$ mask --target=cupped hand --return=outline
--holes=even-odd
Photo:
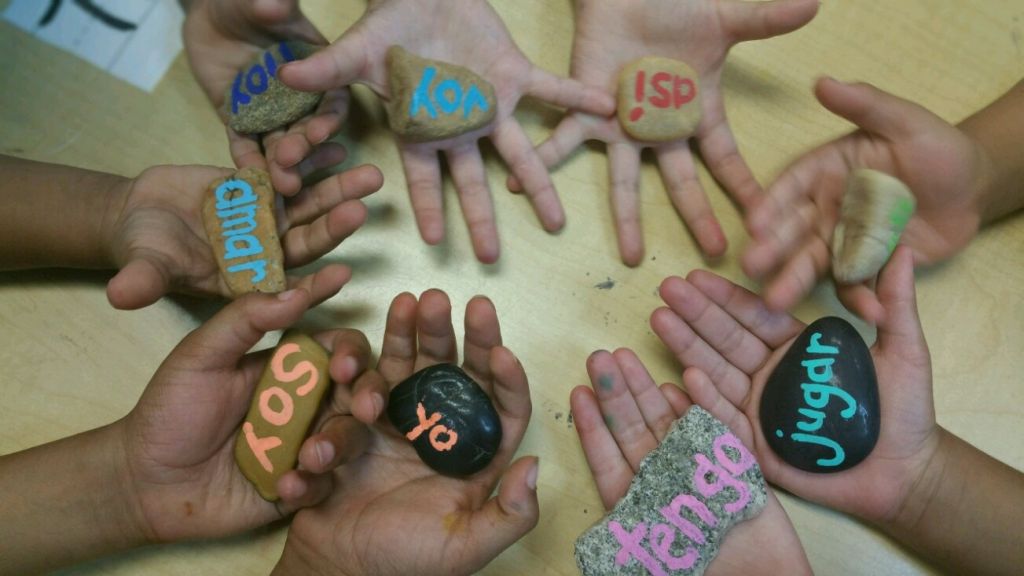
[[[555,105],[607,116],[614,111],[614,100],[602,91],[552,74],[532,64],[516,46],[500,18],[485,0],[372,0],[366,14],[329,48],[303,61],[291,63],[281,69],[279,76],[288,86],[307,91],[334,89],[357,82],[366,84],[379,96],[387,101],[391,94],[385,57],[389,46],[400,45],[413,54],[466,67],[494,85],[498,106],[493,122],[469,133],[439,141],[416,143],[399,141],[399,149],[420,234],[428,244],[438,244],[444,237],[443,197],[438,151],[445,154],[478,260],[489,263],[498,260],[499,242],[490,190],[477,142],[481,137],[489,137],[513,174],[520,180],[544,229],[551,232],[561,229],[566,218],[548,173],[513,113],[522,96],[531,96]]]
[[[600,87],[614,96],[620,71],[632,61],[648,56],[660,56],[685,61],[698,73],[703,117],[693,137],[697,140],[705,164],[743,211],[752,207],[762,191],[740,153],[725,114],[721,83],[722,68],[729,49],[739,42],[767,38],[798,29],[814,17],[819,3],[813,0],[778,0],[770,2],[750,2],[735,0],[579,0],[570,76],[586,85]],[[715,258],[726,251],[726,240],[698,178],[687,139],[658,144],[638,142],[623,131],[617,118],[596,117],[583,111],[567,114],[548,140],[538,146],[538,153],[549,168],[560,163],[586,140],[599,140],[607,143],[611,202],[618,238],[619,252],[624,263],[633,267],[641,262],[645,250],[640,221],[638,185],[641,150],[647,147],[653,148],[665,186],[672,202],[704,254]],[[510,189],[519,190],[520,182],[510,181]]]
[[[502,424],[502,441],[494,460],[484,469],[466,478],[445,477],[424,465],[408,440],[383,417],[389,390],[418,370],[441,362],[459,362],[449,300],[442,291],[429,290],[418,299],[407,293],[395,297],[389,312],[377,369],[367,371],[350,389],[338,388],[358,420],[373,424],[365,451],[335,471],[335,490],[322,505],[304,510],[294,517],[283,556],[274,574],[305,574],[442,575],[474,573],[535,526],[538,518],[536,457],[525,457],[511,462],[529,423],[531,405],[526,375],[520,363],[503,344],[494,305],[484,297],[473,298],[466,307],[462,366],[493,400]],[[310,451],[299,456],[314,471],[322,470]]]
[[[605,509],[610,511],[626,493],[645,456],[660,444],[678,418],[683,416],[692,404],[690,398],[674,384],[667,383],[657,386],[639,358],[630,349],[620,349],[612,353],[597,351],[587,360],[587,369],[592,383],[591,387],[579,386],[571,392],[571,405],[577,432]],[[717,556],[708,567],[707,574],[810,574],[811,570],[801,543],[788,516],[770,488],[766,507],[754,518],[739,524],[729,532]]]
[[[847,470],[826,474],[809,473],[788,465],[769,447],[762,432],[759,414],[760,401],[767,379],[805,325],[784,312],[771,311],[760,298],[745,289],[707,271],[693,271],[685,280],[675,277],[664,280],[659,291],[668,307],[656,310],[651,317],[652,328],[685,368],[683,383],[692,399],[730,427],[754,452],[767,480],[798,496],[876,523],[885,523],[898,515],[935,453],[941,436],[934,412],[930,356],[919,321],[915,298],[912,255],[908,248],[900,246],[880,276],[877,293],[888,314],[877,326],[877,341],[871,348],[879,389],[881,432],[872,453],[862,462]]]
[[[299,40],[316,45],[326,45],[327,41],[300,10],[298,0],[191,0],[183,28],[184,45],[194,76],[214,106],[222,116],[226,93],[239,72],[249,65],[254,58],[273,44],[285,40]],[[345,147],[327,140],[340,129],[348,112],[349,92],[343,88],[327,92],[316,110],[286,127],[261,135],[241,135],[227,127],[231,156],[238,168],[255,167],[267,170],[277,192],[290,196],[300,191],[304,177],[317,170],[340,163],[345,159]]]
[[[891,174],[910,186],[918,205],[900,240],[912,249],[915,264],[931,264],[945,260],[966,246],[980,228],[982,207],[978,205],[979,180],[984,172],[985,154],[979,145],[957,128],[918,105],[892,95],[867,84],[847,84],[825,78],[816,83],[815,94],[825,108],[859,126],[856,131],[814,149],[790,165],[770,187],[760,203],[750,211],[746,223],[752,240],[741,258],[744,271],[754,279],[765,280],[764,299],[773,310],[785,310],[800,302],[831,269],[831,245],[843,197],[846,178],[857,168],[870,168]],[[880,322],[887,311],[868,283],[836,287],[840,298],[853,311],[871,323]]]
[[[231,294],[220,272],[204,228],[201,212],[203,197],[212,181],[230,175],[230,170],[205,166],[160,166],[148,169],[126,184],[112,204],[108,218],[108,253],[120,271],[107,285],[107,297],[115,308],[134,309],[150,305],[169,292],[226,297]],[[382,174],[373,166],[362,166],[327,178],[284,200],[284,208],[277,213],[278,231],[282,241],[286,268],[301,266],[314,261],[336,247],[365,221],[367,208],[358,200],[379,189],[382,183]],[[336,292],[349,280],[350,272],[346,266],[331,264],[305,276],[288,278],[289,287],[304,287],[318,303]]]

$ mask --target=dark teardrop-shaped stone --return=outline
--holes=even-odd
[[[433,469],[443,474],[453,476],[468,476],[484,468],[491,462],[501,442],[502,432],[500,419],[490,398],[476,382],[458,366],[446,363],[434,365],[417,372],[402,382],[390,392],[387,414],[394,426],[411,441],[420,458]]]
[[[800,334],[768,379],[761,399],[760,416],[762,429],[769,445],[785,462],[797,468],[812,472],[835,472],[847,469],[861,462],[869,455],[876,443],[880,428],[879,396],[875,369],[868,347],[853,326],[841,318],[825,317],[814,322]]]

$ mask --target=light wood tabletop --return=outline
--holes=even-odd
[[[358,86],[351,119],[339,138],[350,150],[347,166],[373,162],[386,174],[384,188],[366,201],[371,213],[368,223],[327,258],[353,267],[354,277],[339,295],[307,314],[301,325],[310,328],[345,326],[363,330],[378,351],[387,305],[397,293],[439,287],[451,295],[457,326],[469,297],[484,293],[496,302],[505,342],[525,364],[530,380],[534,415],[519,453],[540,455],[540,521],[536,528],[483,571],[487,574],[576,574],[571,545],[603,512],[569,415],[569,391],[587,380],[584,361],[593,350],[628,347],[636,351],[658,381],[679,381],[681,369],[649,328],[649,315],[660,303],[655,290],[663,278],[707,266],[669,201],[654,165],[646,163],[641,176],[643,228],[648,252],[642,265],[630,269],[619,261],[607,191],[607,159],[602,145],[583,147],[552,174],[569,218],[565,231],[553,236],[542,231],[526,198],[505,192],[505,167],[492,151],[484,150],[503,248],[499,264],[484,267],[475,260],[450,181],[446,183],[447,242],[437,248],[425,245],[418,237],[398,156],[376,98]],[[810,87],[822,74],[871,82],[956,122],[993,100],[1024,76],[1024,4],[1018,0],[842,0],[824,3],[814,22],[784,37],[739,45],[726,60],[723,83],[727,112],[741,150],[760,182],[767,184],[798,154],[851,128],[816,104]],[[0,274],[1,455],[112,422],[129,412],[160,362],[180,339],[221,305],[171,297],[138,312],[112,310],[104,293],[108,273],[36,271]],[[0,153],[130,175],[156,164],[231,164],[221,123],[190,74],[183,52],[152,94],[143,92],[2,22],[0,40]],[[1024,218],[1017,217],[985,229],[965,251],[946,264],[918,273],[919,306],[933,361],[936,410],[939,423],[1018,470],[1024,467]],[[819,574],[930,574],[926,564],[872,529],[840,514],[779,494]],[[224,540],[152,547],[74,568],[75,574],[267,574],[280,554],[287,526],[278,526]],[[567,75],[573,34],[572,2],[568,0],[493,0],[493,4],[528,57],[550,71]],[[710,269],[756,290],[739,269],[738,256],[747,239],[739,214],[702,165],[699,175],[729,240],[729,253]],[[355,0],[303,0],[302,6],[328,38],[336,38],[359,16],[365,3]],[[527,100],[516,113],[534,142],[545,138],[561,116],[558,111]],[[806,322],[831,313],[852,317],[839,306],[830,285],[823,285],[794,313]],[[874,331],[857,322],[870,343]]]

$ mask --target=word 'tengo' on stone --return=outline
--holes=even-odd
[[[428,367],[412,375],[393,389],[389,396],[387,412],[389,420],[410,441],[423,462],[439,473],[452,476],[468,476],[485,468],[492,460],[500,446],[502,435],[501,421],[490,398],[479,385],[462,369],[452,364],[443,363]]]
[[[253,396],[250,408],[235,443],[235,459],[244,476],[253,484],[262,498],[272,502],[279,498],[276,485],[279,478],[295,468],[300,448],[318,411],[322,399],[330,386],[328,371],[329,354],[321,345],[307,335],[297,332],[288,332],[281,339],[263,372]]]
[[[736,524],[759,514],[767,502],[765,482],[754,456],[726,426],[698,406],[693,406],[673,427],[659,446],[645,457],[626,494],[608,515],[580,536],[575,545],[576,562],[584,576],[652,575],[701,575],[716,555],[728,531]]]
[[[418,57],[399,46],[391,46],[387,53],[387,62],[391,97],[387,107],[389,124],[392,131],[407,141],[430,141],[451,138],[480,128],[491,122],[496,115],[497,103],[493,86],[483,78],[466,68],[448,63]]]
[[[874,277],[889,259],[916,207],[916,200],[908,187],[900,180],[887,174],[869,169],[857,169],[847,177],[839,221],[834,231],[832,247],[832,259],[833,275],[838,282],[845,284],[857,283]]]
[[[237,74],[225,97],[229,126],[240,134],[258,134],[268,132],[288,125],[315,109],[324,93],[305,92],[292,89],[279,81],[277,75],[279,67],[285,63],[306,58],[316,52],[317,47],[300,41],[289,41],[276,43],[258,56],[245,68]]]
[[[624,68],[619,76],[617,113],[620,124],[629,135],[638,140],[652,142],[664,142],[687,138],[695,132],[702,118],[702,110],[698,75],[686,62],[660,57],[645,57],[633,62]]]
[[[216,180],[210,186],[203,201],[202,212],[204,227],[222,275],[233,297],[253,292],[278,293],[287,288],[283,263],[284,257],[277,231],[274,207],[275,197],[268,173],[257,168],[244,168],[230,177]]]

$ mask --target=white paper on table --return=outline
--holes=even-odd
[[[43,41],[68,51],[119,78],[148,92],[152,91],[182,48],[181,31],[184,15],[177,0],[12,0],[3,15],[6,20]]]

